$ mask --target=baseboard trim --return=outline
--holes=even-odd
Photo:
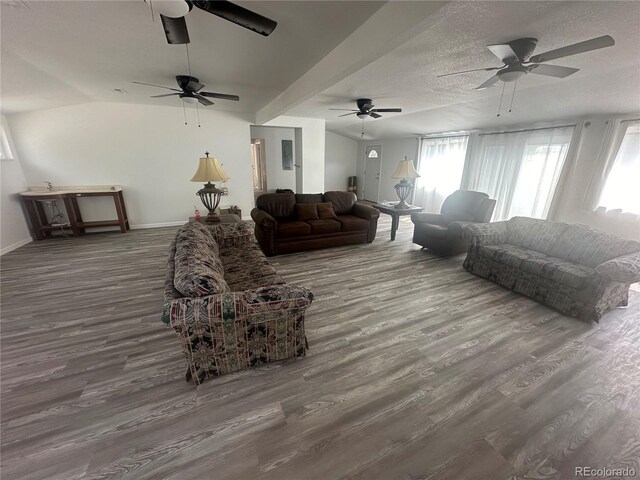
[[[179,226],[183,225],[188,222],[184,220],[180,221],[168,222],[159,223],[145,224],[139,224],[131,225],[131,230],[142,229],[159,228],[166,227]]]
[[[10,252],[19,248],[27,244],[32,242],[34,240],[30,237],[28,237],[0,250],[0,256]]]

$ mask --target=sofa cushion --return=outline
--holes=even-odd
[[[554,242],[563,235],[569,225],[563,223],[559,223],[527,217],[514,217],[507,222],[507,228],[508,232],[507,239],[510,244],[534,250],[549,255]]]
[[[479,247],[478,254],[489,258],[493,260],[518,269],[524,261],[533,258],[545,258],[544,254],[532,250],[509,244],[496,244],[492,245],[484,245]]]
[[[334,191],[328,191],[323,196],[323,201],[333,203],[334,211],[337,215],[350,214],[353,206],[356,203],[357,199],[356,195],[352,192]]]
[[[338,215],[336,219],[342,225],[341,232],[367,232],[368,230],[369,222],[365,219],[352,215]]]
[[[293,220],[284,221],[278,222],[277,231],[279,238],[292,238],[309,235],[311,234],[311,228],[310,224],[302,221]]]
[[[295,203],[295,216],[298,221],[317,220],[318,218],[317,204],[313,203],[306,204],[304,203]]]
[[[293,193],[268,193],[259,196],[256,200],[256,207],[265,211],[273,217],[277,219],[291,217],[294,215],[294,207],[296,203],[295,196]]]
[[[212,239],[208,231],[198,233],[199,227],[183,227],[179,232],[176,239],[176,252],[174,258],[175,267],[174,278],[174,288],[184,296],[189,297],[200,297],[229,291],[224,277],[224,271],[217,250],[206,236],[205,232]]]
[[[319,234],[323,234],[336,233],[341,232],[341,223],[333,219],[320,219],[316,220],[308,220],[307,222],[311,227],[311,235]]]
[[[524,261],[520,267],[523,271],[534,274],[537,276],[550,280],[575,289],[580,289],[596,274],[593,268],[578,264],[562,259],[546,256],[536,258],[531,258]]]
[[[613,236],[586,226],[573,224],[568,226],[564,234],[555,241],[551,247],[549,254],[555,257],[564,259],[594,268],[610,259],[640,251],[640,243],[635,241]]]
[[[318,215],[320,219],[335,219],[337,215],[334,211],[332,202],[325,202],[323,203],[318,203],[317,205]]]
[[[446,225],[442,225],[425,223],[416,225],[415,228],[417,230],[422,234],[432,238],[443,239],[447,238],[448,228]]]
[[[311,194],[306,194],[295,194],[295,199],[296,203],[315,204],[323,202],[323,193]]]

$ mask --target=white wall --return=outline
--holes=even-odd
[[[301,128],[301,134],[302,140],[295,150],[301,154],[299,158],[301,162],[302,178],[302,193],[315,193],[324,192],[325,152],[325,120],[308,118],[285,116],[280,116],[266,123],[265,126],[271,126]]]
[[[17,193],[26,190],[27,182],[13,141],[10,127],[3,114],[1,120],[10,148],[13,154],[13,160],[0,160],[0,217],[1,221],[0,228],[0,254],[4,254],[32,241],[23,211],[22,203]]]
[[[295,129],[284,127],[268,127],[252,125],[250,128],[251,138],[257,138],[264,139],[265,143],[267,186],[268,191],[274,191],[277,189],[290,189],[296,192],[296,166],[291,170],[283,170],[282,163],[282,140],[291,140],[293,143],[294,164],[297,163],[295,135]]]
[[[194,205],[203,210],[203,206],[195,193],[202,185],[189,182],[197,167],[198,159],[207,150],[219,158],[230,179],[225,185],[229,190],[229,196],[222,198],[221,206],[238,205],[247,218],[253,205],[252,170],[250,152],[250,119],[248,115],[200,109],[201,127],[197,127],[191,106],[187,111],[189,124],[185,126],[182,108],[172,107],[109,103],[89,103],[44,110],[9,116],[8,121],[29,185],[37,185],[49,180],[55,185],[122,184],[130,222],[134,226],[152,226],[185,222],[193,212]],[[106,198],[81,199],[80,206],[85,220],[116,218],[112,201]]]
[[[357,168],[358,184],[358,196],[360,197],[364,184],[364,167],[365,163],[366,147],[370,145],[382,145],[382,154],[380,180],[379,201],[398,201],[398,197],[393,186],[398,183],[399,179],[392,179],[391,176],[397,167],[400,161],[406,158],[416,161],[418,153],[418,139],[414,137],[399,138],[361,141],[358,144]]]
[[[348,177],[356,175],[358,152],[358,142],[346,137],[327,131],[325,135],[325,191],[346,191],[348,186]]]

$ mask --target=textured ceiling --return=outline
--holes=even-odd
[[[338,118],[339,112],[331,112],[329,108],[354,108],[354,100],[359,97],[373,98],[378,107],[403,107],[403,114],[388,114],[382,119],[365,121],[365,138],[378,138],[410,134],[486,127],[567,118],[590,114],[640,111],[640,2],[453,2],[444,7],[440,21],[407,43],[295,108],[289,114],[325,118],[328,129],[359,139],[363,122],[355,117]],[[560,79],[529,74],[519,82],[512,113],[505,113],[496,118],[502,83],[491,89],[479,91],[473,89],[491,76],[489,71],[438,79],[437,74],[501,65],[484,45],[531,36],[540,39],[535,53],[539,53],[606,34],[613,36],[617,44],[613,47],[548,62],[552,64],[581,68],[579,72],[565,79]],[[507,104],[513,84],[508,84],[505,93]]]
[[[184,45],[167,45],[158,16],[153,23],[148,5],[142,1],[56,1],[1,2],[2,112],[11,113],[96,100],[152,104],[181,105],[177,98],[148,99],[149,95],[160,94],[162,90],[130,84],[134,80],[175,87],[175,75],[188,73]],[[381,6],[384,2],[339,2],[307,1],[303,2],[239,1],[241,5],[279,21],[276,30],[266,38],[195,8],[186,18],[191,40],[190,50],[192,71],[209,90],[240,95],[240,103],[217,100],[213,109],[255,112],[321,59]],[[116,87],[129,92],[126,96],[112,91]]]

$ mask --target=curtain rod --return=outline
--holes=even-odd
[[[560,128],[576,127],[576,124],[568,124],[566,125],[554,126],[546,127],[534,128],[506,131],[494,132],[480,133],[479,136],[494,135],[504,134],[511,133],[517,133],[533,131],[546,130]]]
[[[636,122],[640,122],[640,118],[636,118],[638,119],[633,119],[623,120],[619,123],[627,123]]]

